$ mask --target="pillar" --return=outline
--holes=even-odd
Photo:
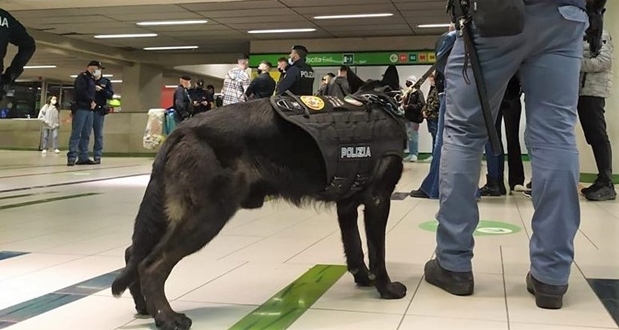
[[[606,112],[605,116],[606,120],[608,133],[613,150],[613,179],[617,185],[619,182],[619,1],[608,1],[606,6],[607,10],[605,16],[604,23],[604,27],[610,34],[613,39],[614,48],[613,65],[613,93],[610,97],[606,99]],[[576,126],[576,130],[580,155],[580,160],[581,182],[594,182],[598,172],[591,147],[586,143],[580,122]]]

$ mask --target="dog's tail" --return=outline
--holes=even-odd
[[[160,149],[153,165],[152,173],[150,181],[147,187],[135,221],[132,241],[132,245],[126,250],[125,254],[126,266],[116,278],[112,284],[112,292],[115,297],[120,297],[127,288],[138,279],[138,266],[150,253],[160,241],[168,228],[168,223],[164,208],[164,198],[163,171],[170,151],[174,146],[183,136],[182,134],[172,134]]]

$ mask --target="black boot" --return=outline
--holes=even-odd
[[[613,183],[609,181],[609,183],[602,185],[596,186],[592,186],[590,190],[585,193],[585,198],[590,201],[602,201],[615,200],[617,195]]]
[[[543,283],[534,278],[529,272],[526,278],[527,291],[535,296],[536,300],[536,304],[539,308],[548,309],[561,309],[563,302],[563,297],[567,291],[569,285],[551,285]]]

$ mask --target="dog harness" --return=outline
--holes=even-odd
[[[395,110],[394,105],[375,94],[356,96],[348,96],[344,99],[331,96],[297,96],[290,94],[286,96],[271,96],[272,106],[283,119],[301,128],[312,137],[321,151],[326,169],[326,187],[323,196],[335,200],[345,198],[364,188],[371,180],[378,161],[385,156],[392,155],[402,158],[406,142],[406,134],[403,121]]]

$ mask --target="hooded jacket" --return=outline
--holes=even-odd
[[[591,57],[590,48],[588,43],[584,40],[584,56],[582,62],[580,81],[580,96],[589,96],[606,98],[610,96],[612,91],[612,79],[613,74],[612,70],[613,52],[613,48],[612,39],[610,35],[607,31],[603,31],[602,38],[602,45],[599,56]]]

